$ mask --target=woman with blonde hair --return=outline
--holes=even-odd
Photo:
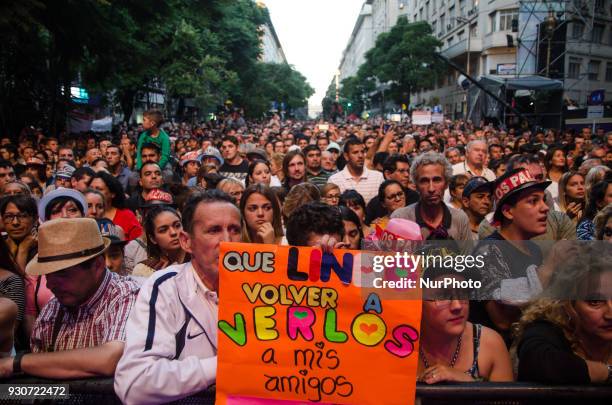
[[[341,192],[339,186],[333,183],[326,183],[321,189],[321,201],[329,205],[338,206],[340,198]]]
[[[585,184],[586,196],[587,200],[593,185],[605,179],[607,173],[611,170],[609,167],[603,165],[599,165],[591,168],[587,173],[585,177]]]
[[[558,187],[558,196],[559,210],[567,214],[571,218],[576,226],[581,215],[584,209],[586,192],[585,191],[585,178],[578,172],[571,171],[563,174],[559,180]]]
[[[239,206],[245,188],[242,182],[233,178],[225,178],[219,182],[216,188],[219,190],[224,192],[230,196],[235,202],[236,206]]]
[[[607,244],[578,244],[578,242],[563,241],[570,246],[564,246],[564,258],[560,261],[542,298],[534,302],[524,310],[519,322],[513,327],[517,340],[518,380],[554,384],[612,383],[612,292],[610,288],[612,281],[612,267],[609,266],[612,248]]]

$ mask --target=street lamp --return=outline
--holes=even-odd
[[[555,30],[556,24],[556,20],[552,8],[549,11],[548,16],[544,22],[544,27],[547,37],[547,55],[546,72],[546,76],[549,77],[550,73],[551,46],[551,41]]]

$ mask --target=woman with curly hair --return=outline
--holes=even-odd
[[[599,242],[596,246],[567,241],[565,260],[558,266],[542,299],[535,301],[524,310],[520,320],[515,326],[515,335],[517,339],[518,380],[554,384],[612,383],[612,268],[609,264],[612,258],[610,245]]]

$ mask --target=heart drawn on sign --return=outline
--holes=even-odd
[[[309,372],[305,369],[301,370],[299,372],[301,375],[306,376],[308,373]]]
[[[408,271],[404,269],[396,268],[395,271],[396,275],[400,277],[406,277],[408,275]]]
[[[365,334],[369,336],[370,335],[378,330],[378,325],[374,324],[370,324],[362,323],[359,326],[360,330],[364,332]]]
[[[305,319],[308,315],[309,314],[305,311],[294,311],[293,314],[295,318],[300,319]]]
[[[316,342],[315,345],[317,348],[322,349],[324,348],[324,342],[320,341],[322,342]]]

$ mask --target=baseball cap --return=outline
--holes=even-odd
[[[173,198],[171,194],[161,189],[156,188],[151,190],[143,197],[144,202],[140,204],[140,208],[150,208],[155,206],[160,205],[174,206],[174,202]]]
[[[60,169],[56,171],[56,177],[59,177],[67,179],[71,179],[71,178],[74,173],[76,169],[72,166],[70,165],[66,165]]]
[[[474,192],[479,191],[483,191],[492,192],[494,184],[494,182],[488,182],[484,177],[476,176],[469,179],[464,188],[462,196],[467,198]]]
[[[220,165],[223,165],[224,161],[224,160],[221,155],[221,154],[217,148],[210,146],[208,146],[201,155],[200,158],[201,161],[207,158],[214,158],[218,161]]]
[[[107,218],[96,219],[96,220],[102,236],[107,238],[111,241],[111,245],[124,245],[129,241],[126,241],[124,233],[121,228],[115,225],[112,221]]]
[[[188,162],[196,161],[197,162],[201,162],[201,160],[199,151],[191,151],[184,154],[180,162],[181,167],[185,166]]]
[[[326,149],[326,151],[330,151],[330,150],[334,149],[338,152],[342,151],[341,150],[340,146],[335,142],[330,142]]]

